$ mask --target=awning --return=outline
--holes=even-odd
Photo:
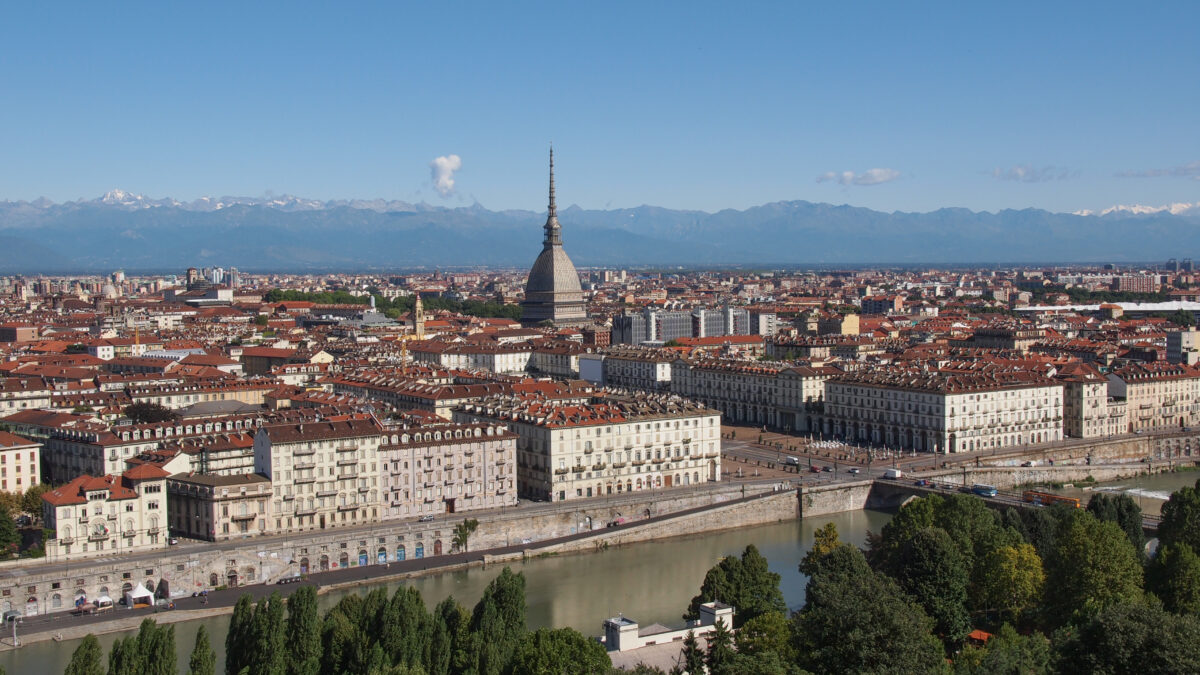
[[[128,591],[126,595],[130,600],[135,601],[142,599],[152,599],[153,595],[140,581],[132,590]]]

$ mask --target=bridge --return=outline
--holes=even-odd
[[[999,509],[1009,508],[1026,509],[1045,508],[1042,504],[1026,500],[1023,491],[997,489],[995,496],[987,496],[974,493],[971,487],[959,482],[953,482],[941,479],[906,478],[900,479],[875,479],[872,488],[872,496],[887,502],[900,505],[916,497],[951,494],[956,492],[969,493],[981,499],[992,508]],[[1156,536],[1161,519],[1159,516],[1143,514],[1143,530],[1150,537]],[[1080,498],[1080,507],[1086,507],[1087,498]]]

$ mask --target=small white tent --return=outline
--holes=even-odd
[[[150,604],[154,603],[153,593],[146,588],[140,581],[135,587],[126,593],[126,600],[127,606],[131,608],[137,603]]]

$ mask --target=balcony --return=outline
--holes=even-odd
[[[474,468],[475,464],[472,462],[468,462],[463,465],[463,468],[469,470]]]
[[[359,461],[355,458],[339,458],[336,463],[339,466],[354,465]]]
[[[357,510],[360,505],[356,504],[345,504],[337,506],[337,511],[341,512]]]
[[[131,538],[135,536],[136,534],[136,530],[127,530],[121,533],[123,537],[127,538]]]
[[[554,469],[554,474],[557,475],[564,475],[568,473],[568,469],[564,468]]]
[[[359,471],[353,471],[341,473],[337,475],[337,480],[349,480],[356,479],[359,475]]]
[[[316,462],[304,462],[302,463],[296,463],[293,465],[293,469],[298,470],[310,470],[316,468]]]
[[[357,488],[357,490],[360,494],[368,492],[370,488],[366,486],[361,486]]]
[[[358,449],[358,447],[354,445],[341,445],[343,446],[338,446],[335,450],[340,453],[351,452],[356,452]]]
[[[498,466],[502,466],[506,465],[507,461],[504,459],[499,459],[501,460],[496,460],[495,465]]]
[[[315,448],[297,448],[292,451],[293,456],[306,456],[313,455],[317,452]]]
[[[441,468],[445,471],[452,471],[455,467],[455,465],[451,464],[447,464],[442,467]]]
[[[591,448],[587,448],[583,450],[584,454],[592,454],[595,450]]]
[[[325,490],[321,490],[317,491],[316,496],[319,497],[326,497],[335,496],[338,491],[334,490],[327,489]]]
[[[249,514],[237,515],[231,516],[230,520],[236,522],[243,521],[253,521],[257,516],[257,514],[251,513]]]
[[[654,464],[659,465],[657,464],[662,464],[667,460],[663,458],[655,458],[651,460]]]
[[[92,542],[108,540],[110,534],[97,534],[93,533],[88,536],[88,540]]]
[[[593,471],[600,471],[605,469],[607,465],[603,461],[593,465],[592,468]]]
[[[632,462],[633,467],[634,466],[642,466],[647,463],[643,460],[636,460]]]
[[[428,480],[423,483],[424,488],[431,488],[435,486],[435,482],[431,480]]]
[[[297,484],[307,484],[314,483],[317,478],[310,476],[308,477],[298,477],[294,478],[293,482]]]
[[[580,465],[577,465],[570,468],[573,473],[583,473],[586,469],[585,467]]]
[[[303,508],[295,509],[295,515],[298,516],[314,515],[317,511],[316,507],[307,507]]]
[[[75,541],[74,537],[65,537],[60,539],[60,544],[65,545],[72,545]]]
[[[611,465],[614,469],[618,469],[623,468],[627,466],[627,462],[615,462]]]

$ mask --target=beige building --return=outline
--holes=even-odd
[[[1128,426],[1125,401],[1110,398],[1108,394],[1109,387],[1107,378],[1094,367],[1087,364],[1074,363],[1061,366],[1055,379],[1064,384],[1064,435],[1074,438],[1096,438],[1126,433]]]
[[[4,431],[0,431],[0,490],[17,493],[22,493],[41,481],[40,457],[42,444]]]
[[[455,420],[463,422],[501,422],[520,437],[517,445],[518,491],[528,497],[557,501],[691,485],[720,479],[720,413],[676,396],[642,394],[635,396],[603,396],[583,405],[530,397],[519,399],[496,397],[465,405],[455,411]]]
[[[167,481],[170,521],[172,534],[211,541],[218,541],[270,533],[273,520],[269,510],[272,497],[271,480],[256,474],[225,475],[181,473],[169,477]]]
[[[54,531],[54,536],[46,542],[46,558],[50,561],[107,555],[119,555],[162,548],[167,545],[167,514],[166,471],[150,465],[141,465],[118,475],[90,476],[84,475],[43,494],[43,518],[46,528]]]
[[[383,442],[379,450],[379,472],[383,497],[382,520],[390,520],[516,505],[517,499],[516,472],[517,435],[495,422],[478,424],[439,423],[389,427],[384,430]]]
[[[816,429],[819,404],[824,394],[823,384],[825,380],[842,372],[833,368],[794,366],[781,362],[765,362],[723,359],[707,359],[692,361],[679,359],[672,366],[671,393],[698,401],[721,412],[725,419],[735,422],[805,432]]]
[[[1061,440],[1063,436],[1063,385],[1030,372],[1001,370],[968,374],[902,369],[870,369],[845,374],[826,381],[824,433],[857,443],[934,452],[966,452]]]
[[[1109,395],[1127,402],[1128,431],[1133,432],[1155,429],[1180,428],[1195,425],[1200,417],[1200,371],[1187,365],[1156,362],[1152,363],[1133,363],[1108,374]]]
[[[258,430],[254,442],[255,472],[271,480],[273,487],[271,510],[276,519],[275,531],[304,531],[374,521],[380,518],[380,496],[378,451],[382,437],[382,428],[373,417],[358,417],[342,420],[265,425]]]

